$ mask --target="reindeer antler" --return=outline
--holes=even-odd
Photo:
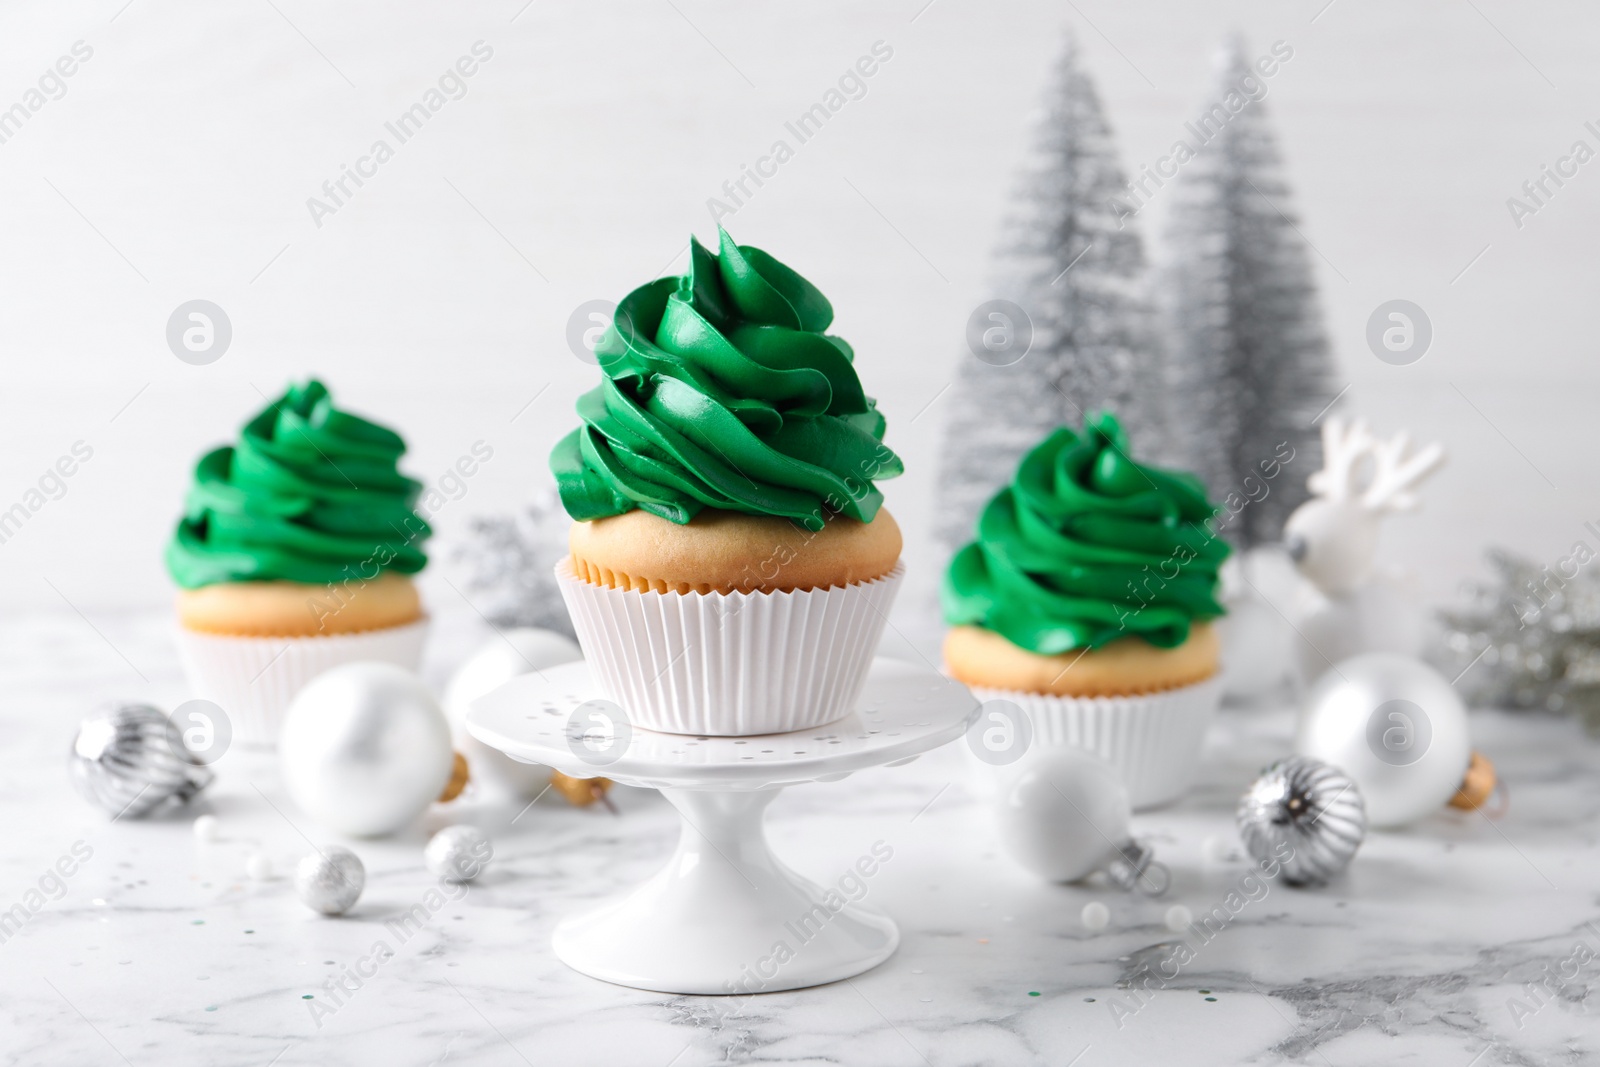
[[[1408,434],[1402,432],[1387,441],[1374,440],[1371,445],[1376,464],[1374,476],[1361,499],[1363,506],[1373,511],[1401,511],[1414,509],[1417,501],[1411,490],[1445,462],[1445,453],[1441,444],[1434,442],[1408,456],[1411,443]]]
[[[1370,452],[1374,443],[1364,422],[1358,420],[1347,425],[1340,417],[1330,416],[1324,423],[1322,429],[1323,455],[1323,468],[1309,476],[1307,484],[1313,494],[1333,500],[1355,499],[1358,494],[1358,466],[1362,458]]]

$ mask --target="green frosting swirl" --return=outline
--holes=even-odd
[[[419,546],[433,531],[413,509],[422,486],[399,472],[396,463],[405,450],[403,438],[389,429],[337,409],[323,383],[313,380],[292,387],[244,425],[237,445],[218,448],[204,455],[197,465],[183,516],[166,551],[167,569],[180,587],[195,588],[220,582],[278,579],[315,584],[376,577],[384,569],[410,574],[421,570],[427,560]]]
[[[1218,510],[1207,501],[1203,485],[1192,475],[1141,465],[1129,458],[1126,436],[1112,414],[1091,415],[1081,434],[1063,426],[1024,457],[1011,484],[989,500],[979,522],[977,540],[961,548],[950,564],[941,592],[946,620],[953,625],[974,624],[998,633],[1019,647],[1047,656],[1101,645],[1135,633],[1158,647],[1172,648],[1186,641],[1192,621],[1224,614],[1216,598],[1218,569],[1230,550],[1205,524]]]
[[[583,425],[559,442],[550,459],[565,509],[578,521],[610,516],[638,508],[683,525],[704,507],[787,518],[814,531],[822,528],[832,512],[871,522],[883,500],[873,480],[902,474],[901,460],[881,442],[886,423],[854,372],[852,348],[840,338],[824,333],[834,317],[829,301],[803,277],[758,248],[738,245],[720,228],[720,251],[714,255],[692,238],[690,271],[640,286],[623,299],[595,351],[605,379],[576,403]]]

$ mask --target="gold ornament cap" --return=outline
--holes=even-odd
[[[550,785],[571,804],[578,807],[585,807],[598,801],[614,813],[617,809],[605,795],[612,785],[610,780],[602,777],[590,778],[577,778],[558,771],[552,771]]]
[[[1461,810],[1474,811],[1484,807],[1496,790],[1498,779],[1494,766],[1490,760],[1480,752],[1472,751],[1468,769],[1458,790],[1449,801],[1450,806]]]
[[[438,798],[438,802],[445,803],[452,801],[461,795],[470,779],[470,767],[464,755],[459,752],[454,752],[452,770],[449,780]]]

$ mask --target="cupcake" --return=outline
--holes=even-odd
[[[626,710],[634,726],[676,733],[738,736],[806,729],[847,715],[863,683],[900,578],[901,536],[874,481],[902,473],[900,459],[882,443],[885,421],[859,382],[849,344],[828,332],[833,307],[813,285],[777,259],[720,233],[716,254],[691,239],[689,271],[643,285],[624,298],[596,349],[603,381],[576,404],[582,425],[558,443],[550,459],[563,503],[574,522],[558,578],[580,643],[601,690]]]
[[[213,700],[230,716],[236,741],[275,744],[282,714],[299,688],[319,672],[353,660],[384,660],[414,669],[419,661],[426,620],[411,578],[427,562],[420,546],[432,530],[413,508],[422,486],[396,469],[406,444],[394,431],[337,409],[320,381],[292,386],[245,425],[236,444],[205,453],[196,466],[184,513],[166,550],[166,565],[176,584],[180,651],[195,695]]]
[[[1195,476],[1138,464],[1114,415],[1091,415],[1082,432],[1059,428],[1023,458],[1011,483],[988,502],[978,523],[978,537],[954,555],[941,589],[945,618],[952,626],[943,646],[946,670],[983,700],[1008,700],[1029,713],[1035,745],[1073,745],[1094,751],[1121,771],[1136,809],[1163,804],[1181,796],[1192,782],[1204,735],[1219,698],[1219,642],[1209,621],[1224,613],[1217,599],[1218,569],[1230,550],[1207,526],[1216,510]]]

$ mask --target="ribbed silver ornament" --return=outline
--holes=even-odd
[[[127,704],[110,707],[89,717],[81,722],[68,759],[70,777],[81,795],[114,817],[138,818],[170,800],[187,801],[214,780],[213,772],[193,759],[185,748],[179,728],[159,709],[146,705]]]
[[[1348,864],[1364,839],[1367,824],[1364,801],[1354,782],[1338,768],[1314,759],[1292,756],[1273,765],[1244,793],[1237,811],[1237,822],[1245,848],[1258,862],[1276,861],[1282,864],[1282,877],[1290,885],[1315,885],[1325,883]]]

